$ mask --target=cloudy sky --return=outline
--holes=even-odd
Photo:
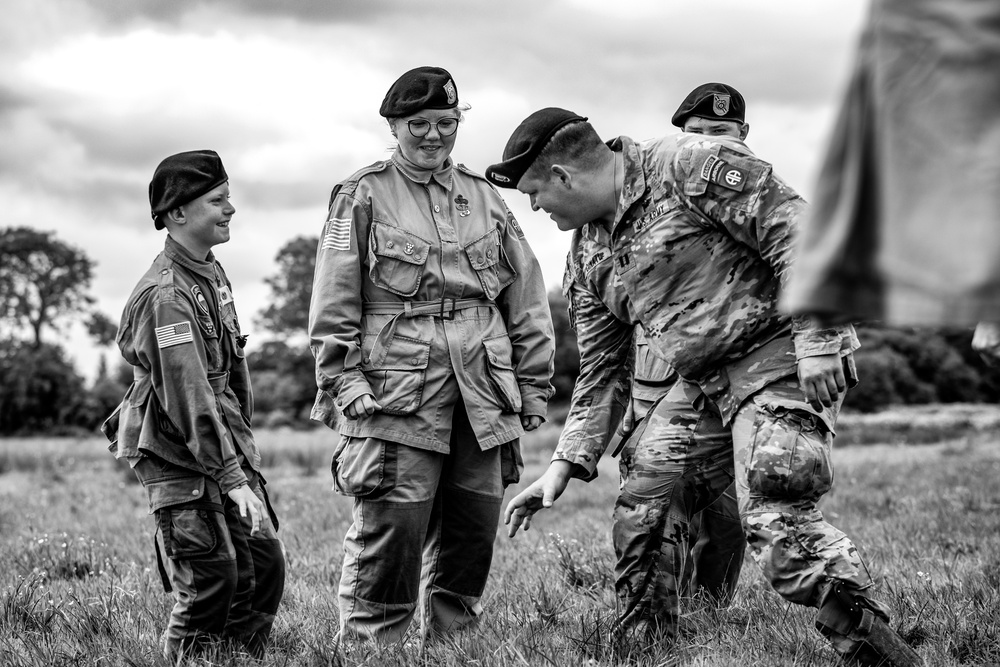
[[[511,0],[496,2],[469,0],[5,0],[0,32],[0,226],[27,226],[49,231],[85,252],[97,265],[92,290],[100,308],[116,322],[131,288],[163,245],[163,232],[155,232],[148,213],[147,185],[158,160],[175,152],[209,147],[219,152],[228,170],[235,208],[231,243],[216,249],[233,282],[237,304],[254,345],[265,335],[252,323],[269,296],[262,279],[274,273],[275,252],[295,235],[319,235],[331,186],[359,168],[387,156],[391,137],[377,110],[389,85],[404,71],[423,64],[444,67],[454,75],[461,101],[472,104],[452,157],[478,172],[498,160],[509,133],[526,115],[543,106],[561,106],[587,116],[605,138],[625,133],[638,139],[673,133],[669,118],[686,93],[703,82],[724,80],[740,90],[748,102],[749,146],[808,198],[867,8],[867,0]],[[558,285],[568,241],[542,213],[531,213],[523,196],[513,191],[506,197],[535,249],[550,285]],[[82,373],[92,375],[99,354],[76,333],[66,339]]]

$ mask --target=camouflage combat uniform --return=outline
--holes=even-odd
[[[582,398],[594,381],[590,376],[600,368],[594,362],[593,353],[608,346],[608,342],[599,339],[608,317],[623,325],[618,334],[624,336],[630,332],[634,342],[632,371],[631,398],[636,424],[642,421],[651,407],[664,396],[678,378],[668,363],[653,353],[640,325],[636,323],[619,277],[613,270],[609,234],[598,225],[575,231],[567,259],[563,290],[569,304],[571,323],[576,331],[581,353],[581,370],[575,389]],[[692,517],[689,530],[691,553],[672,554],[675,544],[670,537],[677,529],[667,524],[664,539],[648,539],[645,544],[654,554],[640,558],[641,563],[661,557],[654,552],[660,551],[663,557],[681,563],[683,593],[690,595],[702,589],[719,600],[730,600],[737,584],[745,547],[734,490],[732,486],[710,506]],[[578,401],[571,404],[571,415],[561,439],[573,439],[584,426],[581,417],[589,420],[585,428],[607,433],[614,424],[598,424],[598,420],[610,417],[611,413],[591,406],[583,412]],[[622,448],[626,453],[620,464],[623,496],[629,496],[630,464],[635,443],[633,439]],[[638,574],[620,560],[616,572],[617,578],[623,587]],[[616,525],[620,517],[616,510],[615,551],[620,559],[628,552],[627,545],[619,542],[623,535]],[[607,308],[588,318],[587,304],[597,302]],[[670,506],[670,485],[666,497],[657,500],[665,506]]]
[[[269,503],[260,472],[260,454],[249,426],[254,404],[231,287],[224,271],[210,252],[206,260],[195,259],[169,235],[164,249],[135,288],[124,309],[117,339],[123,357],[133,367],[134,379],[117,414],[105,426],[114,456],[128,460],[147,493],[150,512],[156,514],[156,551],[166,590],[173,590],[176,599],[164,637],[166,654],[172,659],[201,639],[229,637],[243,641],[253,654],[261,655],[284,590],[285,564],[283,548],[277,534],[277,519]],[[227,492],[246,483],[268,508],[257,534],[251,535],[251,517],[242,517]]]
[[[624,136],[609,144],[624,160],[624,183],[610,239],[612,261],[635,321],[642,324],[652,348],[675,367],[681,378],[652,410],[622,455],[629,472],[616,512],[616,542],[625,546],[618,565],[635,573],[617,584],[620,610],[619,628],[669,635],[676,631],[680,563],[657,557],[645,543],[663,538],[674,543],[668,553],[683,554],[687,549],[686,518],[715,500],[735,478],[741,515],[752,555],[777,593],[794,602],[819,607],[837,582],[887,619],[887,609],[866,597],[873,581],[850,539],[824,520],[816,505],[833,481],[830,452],[839,405],[815,411],[806,401],[796,376],[798,358],[837,353],[843,358],[848,377],[854,377],[852,352],[859,345],[852,327],[816,330],[807,321],[791,320],[777,309],[778,291],[787,278],[796,226],[806,203],[738,140],[682,134],[639,144]],[[568,423],[571,433],[561,440],[553,457],[576,463],[575,476],[590,478],[609,438],[606,425],[614,420],[593,414],[612,411],[612,395],[624,392],[631,327],[615,317],[601,298],[581,291],[573,299],[582,357],[592,361],[580,370],[587,383],[578,387]],[[583,233],[601,233],[590,224]]]
[[[403,636],[420,603],[422,632],[446,631],[475,620],[482,611],[480,600],[489,572],[504,486],[519,478],[521,415],[545,416],[554,352],[552,326],[541,270],[516,221],[497,192],[484,178],[449,160],[438,172],[419,171],[400,159],[397,155],[360,171],[335,187],[317,259],[309,325],[320,391],[314,416],[323,419],[334,398],[340,410],[364,394],[371,394],[382,408],[367,417],[340,420],[334,472],[337,491],[354,498],[354,523],[347,534],[340,592],[341,622],[346,637],[368,637],[391,642]]]

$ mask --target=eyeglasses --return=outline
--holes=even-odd
[[[428,134],[432,125],[436,128],[438,133],[442,136],[450,136],[456,132],[460,121],[456,118],[448,117],[438,120],[435,124],[425,119],[414,119],[406,121],[409,132],[413,137],[422,138]]]

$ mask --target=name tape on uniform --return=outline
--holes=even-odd
[[[192,343],[193,339],[191,321],[185,321],[183,322],[167,325],[155,328],[155,333],[158,347],[161,349],[185,343]]]
[[[350,249],[351,219],[345,218],[330,218],[327,222],[327,227],[322,246],[323,249],[328,249],[345,251]]]
[[[735,191],[742,191],[747,178],[747,171],[738,167],[736,167],[721,159],[715,156],[709,156],[704,163],[701,169],[701,177],[705,180]]]

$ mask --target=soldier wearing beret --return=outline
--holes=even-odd
[[[686,132],[714,136],[729,136],[745,141],[751,127],[745,121],[746,104],[743,96],[734,87],[720,83],[705,83],[693,89],[674,113],[671,120],[672,124]]]
[[[541,270],[516,221],[495,189],[482,177],[450,159],[463,115],[455,80],[441,67],[420,67],[403,74],[389,89],[379,110],[398,144],[391,157],[359,170],[334,187],[318,251],[308,325],[319,390],[313,416],[330,424],[330,414],[341,412],[333,468],[336,491],[354,499],[353,522],[345,538],[339,598],[342,640],[402,641],[415,614],[420,619],[421,639],[455,630],[476,621],[484,611],[480,601],[489,571],[505,486],[520,478],[519,436],[538,427],[545,417],[554,352],[552,327]]]
[[[854,380],[853,351],[859,346],[852,326],[817,328],[808,320],[788,318],[776,305],[787,277],[792,247],[805,202],[738,140],[685,133],[640,143],[623,136],[604,144],[586,119],[564,109],[547,108],[530,115],[514,132],[504,150],[503,161],[488,168],[487,179],[528,194],[533,209],[546,211],[560,229],[606,237],[622,295],[608,295],[630,304],[631,323],[611,315],[602,295],[581,293],[574,303],[576,323],[599,322],[581,342],[581,380],[566,424],[572,437],[561,437],[547,472],[509,503],[505,515],[511,536],[539,510],[553,505],[572,477],[591,479],[607,441],[598,435],[601,425],[578,427],[587,406],[611,406],[600,414],[615,417],[616,396],[627,381],[627,360],[634,324],[641,324],[652,349],[675,368],[680,378],[647,415],[622,466],[629,472],[616,508],[617,593],[620,609],[613,636],[652,641],[675,636],[679,610],[676,580],[681,570],[672,557],[686,552],[685,519],[715,500],[735,479],[741,517],[752,556],[773,588],[789,601],[817,608],[816,626],[840,655],[856,664],[920,665],[920,659],[889,626],[889,609],[873,597],[874,582],[856,548],[845,534],[826,522],[816,504],[833,483],[831,449],[836,418],[848,384]],[[668,538],[676,542],[658,558],[638,559],[632,545],[636,538],[657,543]],[[669,520],[680,526],[667,537],[663,529]]]
[[[173,664],[218,639],[234,641],[256,657],[263,655],[284,588],[285,562],[275,517],[260,472],[260,455],[250,427],[253,405],[250,381],[231,285],[211,248],[229,240],[233,214],[227,174],[217,152],[202,149],[169,156],[157,166],[148,190],[154,227],[168,230],[164,248],[132,292],[123,311],[116,343],[135,376],[118,411],[104,424],[115,457],[127,460],[145,489],[151,514],[155,515],[157,560],[166,591],[174,593],[175,601],[163,639],[164,656]]]
[[[718,601],[729,602],[735,593],[744,557],[745,545],[734,488],[732,484],[717,500],[704,510],[693,515],[688,525],[690,552],[675,554],[682,574],[676,584],[682,597],[705,592]],[[573,315],[580,307],[573,303],[587,296],[601,300],[616,318],[625,323],[633,322],[624,292],[615,286],[619,281],[613,267],[610,239],[604,234],[587,234],[590,228],[574,230],[562,290],[570,305],[570,315],[578,337],[589,338],[593,327],[603,327],[602,320],[579,320]],[[745,139],[748,133],[743,97],[731,85],[708,83],[697,87],[683,100],[672,117],[672,123],[690,133]],[[652,350],[640,324],[635,324],[631,393],[619,431],[626,437],[635,430],[654,403],[666,394],[678,377],[672,367]],[[651,543],[644,535],[625,540],[625,525],[615,527],[620,554],[627,550],[635,552],[633,562],[650,562],[646,550],[666,551],[676,546],[670,537],[679,527],[667,521],[662,542]],[[620,446],[622,481],[629,479],[631,457],[636,443],[634,439]],[[639,568],[629,573],[620,573],[623,578],[642,578],[647,574]],[[582,394],[587,381],[587,373],[582,373],[576,385]],[[597,425],[595,420],[580,420],[579,424]],[[570,429],[562,434],[567,440],[573,437]]]

